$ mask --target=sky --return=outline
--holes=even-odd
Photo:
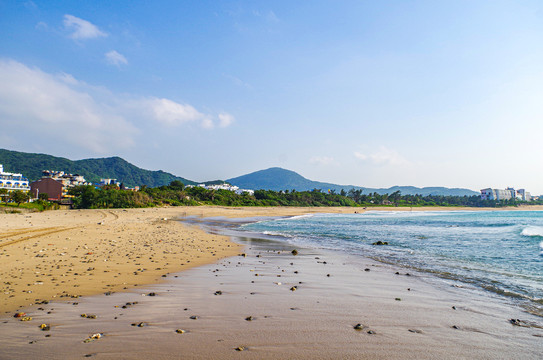
[[[0,0],[0,148],[77,159],[119,156],[141,168],[166,171],[195,181],[226,179],[275,166],[293,170],[312,180],[379,188],[397,185],[459,187],[473,189],[515,187],[543,195],[543,1],[458,0],[428,1],[319,0],[277,1],[14,1]]]

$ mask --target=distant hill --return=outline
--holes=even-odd
[[[196,185],[196,182],[162,171],[153,171],[142,169],[119,157],[98,158],[73,161],[65,158],[43,154],[27,153],[0,149],[0,164],[4,164],[4,171],[21,173],[32,181],[38,180],[42,175],[42,170],[55,170],[82,175],[89,181],[95,183],[99,182],[101,178],[114,178],[130,187],[145,185],[152,187],[167,185],[176,180],[182,181],[186,185]],[[365,188],[353,185],[341,185],[310,180],[295,172],[277,167],[267,169],[254,172],[249,174],[226,180],[230,184],[243,188],[256,190],[261,189],[278,191],[283,190],[293,190],[302,191],[320,189],[324,191],[333,190],[339,193],[343,188],[346,192],[351,189],[362,189],[364,194],[376,192],[380,194],[391,193],[398,191],[404,194],[471,196],[480,194],[468,189],[437,187],[431,187],[419,188],[411,186],[395,186],[387,189]],[[216,184],[224,182],[222,180],[204,182],[208,184]]]
[[[0,149],[0,164],[4,164],[4,171],[21,173],[32,181],[38,180],[42,175],[42,170],[56,170],[84,176],[86,180],[95,183],[99,182],[101,178],[114,178],[130,187],[145,185],[152,187],[167,185],[174,180],[180,180],[186,185],[196,184],[196,182],[179,177],[163,171],[153,171],[141,169],[119,157],[88,159],[74,161],[64,158],[43,154],[27,153]]]
[[[242,188],[259,190],[260,189],[277,191],[284,190],[289,190],[304,191],[316,189],[320,189],[324,191],[331,190],[338,192],[342,189],[346,191],[353,189],[362,189],[364,194],[376,192],[380,194],[391,193],[400,190],[402,195],[414,194],[427,195],[439,195],[466,196],[478,195],[479,193],[468,189],[437,187],[427,187],[421,188],[410,186],[396,186],[389,188],[364,188],[359,186],[349,185],[341,185],[314,181],[307,179],[295,172],[277,167],[265,169],[231,179],[225,180],[231,184]]]

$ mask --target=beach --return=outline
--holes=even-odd
[[[194,207],[118,210],[53,211],[41,213],[0,215],[0,274],[1,278],[0,359],[55,358],[139,359],[212,358],[282,359],[303,358],[333,359],[338,358],[387,359],[538,358],[543,351],[541,319],[512,306],[498,296],[458,285],[453,286],[432,276],[377,262],[320,250],[299,248],[294,256],[292,246],[282,242],[221,235],[219,230],[206,232],[193,223],[181,223],[175,218],[206,219],[217,223],[229,219],[287,216],[324,212],[349,213],[361,210],[350,208],[246,208]],[[12,315],[23,310],[32,320],[24,322]],[[39,328],[42,323],[50,327],[45,331]]]
[[[241,248],[227,237],[209,234],[196,227],[188,227],[173,219],[186,216],[211,217],[290,216],[321,211],[315,208],[234,208],[212,207],[184,207],[178,208],[117,209],[109,210],[66,210],[12,214],[0,214],[0,287],[0,313],[6,313],[47,300],[95,294],[154,283],[161,280],[162,275],[213,262],[221,258],[237,254]],[[347,208],[333,208],[333,212],[353,212]]]

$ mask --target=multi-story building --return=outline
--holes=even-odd
[[[247,193],[250,195],[254,195],[254,190],[246,189],[241,189],[237,186],[232,185],[225,183],[221,184],[211,185],[199,184],[195,186],[200,187],[207,189],[208,190],[225,190],[234,192],[239,195],[244,194],[242,193]],[[188,185],[185,187],[189,188],[194,187],[193,185]]]
[[[531,196],[530,192],[528,192],[524,189],[521,189],[517,190],[517,198],[518,198],[523,201],[530,201],[532,200],[532,196]]]
[[[513,188],[509,187],[504,190],[502,189],[496,189],[488,188],[480,190],[481,192],[481,200],[495,200],[499,201],[504,200],[516,199],[524,201],[531,201],[532,199],[530,193],[525,191],[525,189],[516,190]]]
[[[100,184],[99,186],[113,185],[120,186],[121,184],[115,179],[104,178],[100,180]]]
[[[51,178],[57,181],[62,183],[64,187],[71,187],[83,185],[87,185],[91,184],[87,182],[84,177],[78,174],[70,174],[63,171],[43,170],[42,174],[42,178]]]
[[[43,181],[41,180],[49,179],[53,180],[61,184],[62,188],[61,193],[61,197],[67,197],[69,188],[84,185],[91,185],[91,183],[87,182],[84,177],[78,174],[65,173],[64,171],[46,170],[42,170],[42,179],[31,184],[33,194],[37,197],[36,193],[46,193],[53,199],[57,199],[57,187],[52,181]]]
[[[38,198],[40,194],[47,194],[47,199],[50,201],[56,201],[60,202],[64,194],[66,194],[65,189],[62,182],[56,180],[52,178],[45,177],[41,179],[30,184],[31,193],[34,198]]]
[[[0,164],[0,188],[4,188],[9,191],[16,190],[29,191],[30,189],[29,184],[29,180],[19,173],[12,173],[4,172],[3,166],[4,165]]]

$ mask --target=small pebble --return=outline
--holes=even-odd
[[[356,330],[363,330],[365,326],[359,323],[357,324],[353,327]]]

